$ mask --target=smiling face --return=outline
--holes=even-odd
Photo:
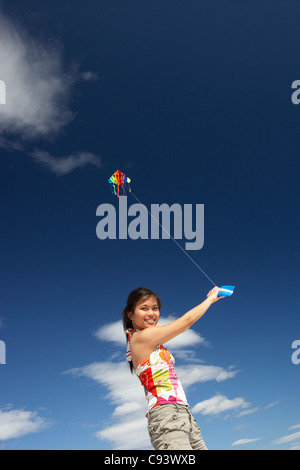
[[[128,316],[132,322],[134,328],[140,330],[144,330],[145,328],[154,327],[157,325],[159,318],[160,313],[158,304],[156,299],[153,295],[152,297],[145,298],[138,302],[135,308],[134,313],[130,312],[129,311]]]

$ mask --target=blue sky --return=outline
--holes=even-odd
[[[209,449],[295,449],[300,447],[299,389],[299,365],[293,364],[291,344],[299,338],[298,254],[299,226],[298,192],[300,108],[291,102],[293,80],[300,79],[297,57],[299,4],[295,1],[196,1],[132,2],[116,1],[18,1],[0,1],[0,79],[6,83],[7,103],[0,106],[1,217],[1,284],[0,339],[6,343],[7,365],[0,365],[0,447],[4,449],[151,449],[147,434],[144,393],[136,377],[131,376],[124,360],[125,346],[119,320],[130,290],[143,285],[155,291],[162,299],[162,322],[178,317],[202,301],[213,286],[171,240],[99,240],[96,235],[96,208],[103,203],[118,205],[107,180],[118,168],[131,177],[133,193],[150,209],[151,204],[205,204],[205,241],[203,249],[188,253],[217,285],[236,284],[235,296],[214,304],[200,321],[169,346],[176,359],[177,370]],[[128,194],[128,204],[137,202]]]

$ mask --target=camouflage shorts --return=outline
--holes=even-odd
[[[157,450],[208,450],[202,437],[200,428],[192,415],[188,406],[180,405],[168,405],[157,406],[148,413],[148,429],[152,445]]]

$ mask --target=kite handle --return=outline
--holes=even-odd
[[[232,295],[234,291],[235,287],[236,286],[227,286],[229,285],[220,287],[220,289],[218,293],[218,297],[228,297]]]

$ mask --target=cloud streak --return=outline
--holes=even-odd
[[[299,440],[300,442],[300,431],[293,433],[282,437],[273,441],[274,444],[277,445],[285,444],[291,442],[295,440]]]
[[[244,438],[246,439],[241,439],[236,441],[232,443],[232,447],[233,446],[245,445],[262,439],[260,438]]]
[[[85,152],[78,152],[68,156],[60,157],[56,157],[51,155],[45,151],[36,150],[30,153],[34,161],[59,176],[62,176],[68,174],[77,168],[81,168],[87,165],[93,165],[99,168],[101,167],[101,160],[100,156],[95,155],[91,153]]]

